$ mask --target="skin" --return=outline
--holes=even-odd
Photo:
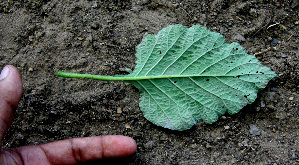
[[[137,148],[136,142],[132,138],[119,135],[106,135],[108,136],[103,136],[80,138],[76,138],[63,140],[39,145],[25,146],[17,148],[1,149],[0,154],[0,165],[24,164],[31,165],[48,165],[65,164],[70,165],[97,159],[123,157],[131,155],[135,153]],[[11,65],[7,65],[2,71],[0,75],[0,145],[12,121],[14,110],[16,109],[22,95],[23,87],[21,77],[17,69]]]

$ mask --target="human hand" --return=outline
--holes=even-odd
[[[16,164],[40,165],[47,164],[75,164],[92,160],[104,158],[122,157],[131,155],[136,152],[137,147],[136,143],[132,138],[119,135],[108,135],[106,136],[80,138],[76,138],[63,140],[39,145],[25,146],[17,148],[7,149],[1,149],[0,154],[0,165],[5,164],[5,165]],[[13,113],[16,108],[21,97],[23,88],[20,74],[14,66],[8,65],[2,70],[0,77],[0,146],[4,136],[12,122]]]

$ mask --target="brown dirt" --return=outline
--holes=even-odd
[[[136,140],[138,147],[136,154],[127,158],[103,160],[89,163],[131,164],[299,164],[299,122],[298,63],[299,53],[298,46],[299,4],[298,0],[288,1],[267,1],[257,0],[247,1],[225,0],[203,1],[190,0],[186,1],[148,0],[113,0],[107,1],[85,0],[54,0],[16,1],[0,1],[0,67],[10,64],[15,65],[23,75],[24,91],[12,125],[3,143],[3,147],[16,147],[24,145],[37,144],[69,138],[114,134],[120,134],[130,136]],[[155,33],[171,24],[182,24],[189,27],[195,24],[201,24],[213,31],[219,32],[224,35],[228,42],[238,42],[251,54],[260,52],[275,44],[276,50],[272,49],[256,56],[260,61],[278,74],[259,95],[258,99],[252,104],[245,107],[237,114],[232,116],[226,115],[220,118],[216,123],[209,125],[199,123],[189,130],[181,132],[172,131],[155,126],[144,118],[138,106],[139,92],[133,85],[120,82],[104,82],[100,81],[57,78],[54,70],[107,75],[127,74],[123,68],[135,69],[135,48],[146,33]],[[261,135],[255,136],[249,131],[256,126]],[[284,26],[285,30],[279,26],[269,26],[278,23]]]

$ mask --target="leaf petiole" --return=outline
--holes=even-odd
[[[90,79],[106,81],[122,81],[129,80],[125,77],[119,77],[109,76],[97,75],[85,74],[73,73],[57,71],[57,77],[74,78],[81,78]]]
[[[157,79],[174,78],[193,77],[225,77],[229,76],[230,77],[235,77],[231,75],[168,75],[150,76],[141,76],[137,77],[121,76],[111,76],[95,75],[87,74],[71,73],[67,72],[57,71],[57,77],[74,78],[81,78],[98,80],[107,81],[136,81],[140,80]]]

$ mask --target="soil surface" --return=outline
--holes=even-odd
[[[26,145],[39,144],[69,138],[116,134],[130,136],[136,140],[138,147],[136,154],[131,157],[96,161],[86,163],[143,164],[299,164],[299,158],[299,86],[298,63],[299,53],[298,46],[299,4],[298,0],[288,1],[272,1],[254,0],[250,1],[224,0],[205,1],[189,0],[184,1],[174,0],[107,0],[103,1],[91,0],[40,0],[28,1],[2,0],[0,4],[0,69],[9,64],[16,66],[22,75],[24,90],[22,98],[14,117],[14,121],[3,142],[3,147],[15,147]],[[108,82],[92,80],[57,78],[55,70],[106,75],[125,75],[125,68],[135,69],[135,48],[147,33],[155,33],[171,24],[182,24],[188,27],[199,23],[212,31],[222,33],[228,43],[238,42],[251,54],[255,54],[260,61],[277,73],[278,77],[272,79],[266,88],[258,93],[258,97],[254,103],[243,108],[239,113],[232,116],[226,114],[213,124],[198,123],[189,130],[180,132],[166,129],[156,126],[144,118],[138,106],[140,94],[133,85],[121,82]]]

